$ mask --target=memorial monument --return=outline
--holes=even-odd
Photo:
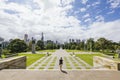
[[[36,41],[32,36],[32,53],[35,53],[35,41]]]

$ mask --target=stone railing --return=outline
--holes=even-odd
[[[19,57],[14,57],[3,59],[0,60],[0,70],[3,69],[25,69],[26,67],[26,56],[17,56]]]
[[[119,61],[114,61],[114,60],[102,57],[98,56],[94,56],[93,60],[94,68],[99,69],[107,69],[116,70],[120,70],[120,61],[118,62]]]

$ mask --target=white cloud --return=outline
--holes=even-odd
[[[90,16],[90,14],[88,13],[84,15],[83,18],[91,17]]]
[[[112,11],[107,13],[108,14],[112,14],[116,11],[113,10]]]
[[[48,39],[63,41],[65,41],[69,36],[76,37],[77,35],[77,33],[81,33],[82,31],[79,23],[81,22],[76,18],[73,16],[66,16],[68,11],[69,10],[73,7],[71,6],[73,5],[69,4],[75,0],[64,0],[65,7],[60,7],[61,4],[60,4],[59,0],[34,0],[34,3],[38,5],[39,8],[33,10],[32,7],[33,6],[28,4],[26,5],[22,5],[15,3],[9,3],[7,4],[4,2],[3,1],[0,7],[0,28],[1,32],[0,36],[1,36],[7,39],[14,38],[23,38],[23,35],[26,33],[28,33],[30,37],[34,36],[35,37],[39,39],[40,39],[41,32],[44,32],[45,34],[45,38]],[[19,12],[16,15],[12,15],[14,14],[4,12],[4,8],[5,9],[16,11]],[[76,36],[75,36],[71,34],[76,34]],[[75,31],[70,31],[73,30]]]
[[[91,22],[91,20],[92,19],[88,18],[83,21],[85,22]]]
[[[96,21],[99,22],[104,22],[104,17],[101,15],[99,15],[95,17]]]
[[[116,8],[120,7],[120,0],[108,0],[106,1],[110,4],[110,8]]]
[[[81,12],[85,12],[86,10],[86,8],[81,8],[80,10]]]
[[[119,28],[120,22],[120,20],[112,22],[106,23],[105,24],[104,20],[102,16],[98,16],[95,18],[99,21],[103,21],[101,22],[96,22],[93,24],[89,26],[89,30],[84,30],[86,27],[80,25],[81,22],[74,16],[66,16],[68,11],[72,9],[74,7],[70,3],[74,2],[74,0],[64,0],[64,3],[61,3],[65,5],[66,6],[62,7],[61,6],[60,0],[34,0],[34,2],[31,6],[30,4],[23,5],[15,3],[10,3],[6,4],[3,0],[3,2],[0,2],[0,32],[1,30],[0,36],[6,38],[4,39],[17,38],[21,38],[23,39],[24,34],[27,33],[31,39],[32,36],[38,39],[42,38],[41,37],[41,32],[43,32],[45,36],[45,39],[58,40],[59,42],[63,42],[64,41],[69,40],[69,38],[80,39],[84,39],[90,37],[90,33],[92,33],[91,36],[94,37],[99,37],[104,36],[115,41],[116,41],[120,40],[119,36],[115,34],[120,34]],[[18,12],[17,14],[13,14],[4,12],[4,8],[5,9],[16,11]],[[88,17],[91,15],[87,14],[83,16],[88,19],[85,20],[85,22],[91,22],[91,19]],[[34,4],[38,4],[35,6],[37,7],[36,9],[32,9]],[[81,12],[87,11],[86,10],[84,7]]]
[[[86,4],[88,0],[82,0],[82,4]]]
[[[100,4],[99,0],[98,2],[94,2],[92,5],[92,6],[96,6],[96,5]]]
[[[92,6],[90,5],[85,6],[88,8],[89,8]]]
[[[96,39],[101,38],[99,37],[104,37],[111,40],[116,41],[118,42],[120,39],[119,35],[120,33],[120,25],[119,27],[120,23],[120,20],[115,20],[117,21],[109,22],[96,22],[91,25],[89,30],[87,31],[86,36],[90,37],[87,35],[92,34],[90,36]]]

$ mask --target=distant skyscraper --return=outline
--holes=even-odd
[[[44,40],[43,31],[41,35],[42,36],[41,39],[43,42]]]
[[[71,43],[71,41],[73,40],[69,39],[69,43]]]
[[[25,34],[24,37],[24,41],[28,46],[29,44],[28,34]]]
[[[74,39],[72,39],[72,42],[74,42]]]
[[[79,44],[80,43],[80,39],[76,39],[76,43]]]
[[[25,34],[24,37],[24,41],[27,42],[28,38],[28,34]]]

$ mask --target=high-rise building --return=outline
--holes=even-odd
[[[72,39],[72,44],[74,41],[74,39]]]
[[[71,43],[71,41],[73,40],[69,39],[69,43]]]
[[[25,34],[24,37],[24,41],[27,42],[28,38],[28,34]]]
[[[43,42],[44,40],[43,31],[41,35],[42,36],[41,39]]]
[[[24,41],[28,46],[29,44],[28,34],[25,34],[24,37]]]

